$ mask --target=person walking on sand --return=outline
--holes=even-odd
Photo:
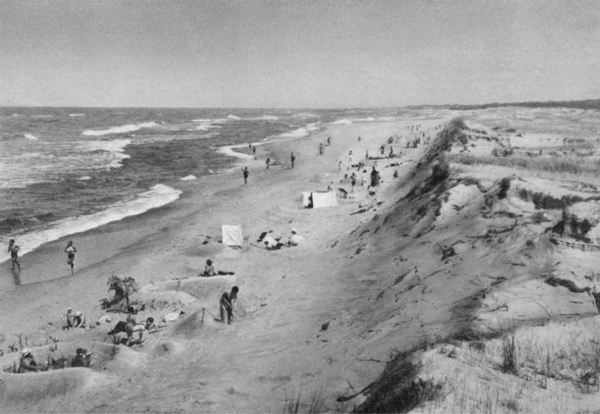
[[[15,264],[18,268],[20,272],[20,264],[18,261],[18,256],[19,246],[16,245],[14,239],[10,239],[9,241],[8,250],[11,256],[11,260],[12,264],[11,270],[13,270],[14,272]]]
[[[69,241],[65,250],[68,256],[68,262],[66,262],[70,265],[72,273],[74,272],[74,264],[75,254],[77,251],[74,245],[73,246],[73,241]]]
[[[293,152],[291,154],[290,160],[291,158],[291,167],[293,170],[294,166],[294,163],[296,158]]]
[[[322,155],[323,155],[324,148],[323,143],[320,143],[319,146],[319,154]]]
[[[270,158],[269,156],[266,160],[266,169],[269,169],[270,163]]]
[[[252,146],[253,155],[256,155],[256,146]]]
[[[249,171],[247,166],[245,166],[242,170],[243,173],[244,183],[247,184],[247,179],[249,175]]]

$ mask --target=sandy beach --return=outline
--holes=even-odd
[[[241,159],[237,169],[176,184],[182,197],[167,206],[70,237],[78,248],[75,274],[71,276],[63,250],[67,239],[55,241],[21,258],[20,286],[5,261],[0,276],[3,281],[1,302],[4,366],[10,366],[18,354],[8,349],[20,338],[42,360],[53,337],[63,350],[82,346],[95,351],[90,369],[77,368],[26,375],[2,374],[1,403],[4,410],[35,412],[288,412],[298,402],[298,413],[319,405],[319,411],[377,411],[419,407],[426,412],[458,412],[470,406],[437,393],[455,369],[463,373],[468,369],[446,366],[468,362],[473,343],[487,341],[487,350],[500,349],[503,330],[598,314],[593,298],[586,291],[577,292],[543,283],[552,264],[572,255],[551,244],[546,228],[560,220],[561,210],[535,207],[518,198],[538,187],[552,193],[541,174],[526,175],[497,166],[484,168],[462,164],[445,171],[446,156],[465,153],[460,136],[468,136],[471,154],[488,153],[496,119],[485,111],[460,125],[450,121],[460,113],[423,110],[403,120],[337,124],[311,136],[257,146],[256,160]],[[147,336],[141,345],[113,347],[107,332],[126,314],[109,313],[113,322],[96,326],[96,321],[106,313],[98,301],[110,297],[107,282],[111,275],[134,277],[141,289],[131,297],[146,308],[137,315],[138,320],[184,311],[183,316]],[[302,191],[324,191],[329,185],[349,191],[334,208],[302,209]],[[269,251],[257,240],[262,232],[274,231],[287,239],[293,227],[304,240],[299,246]],[[238,285],[240,311],[231,325],[219,323],[219,296]],[[86,314],[92,329],[61,330],[67,306]],[[241,250],[219,243],[223,225],[241,225],[245,239]],[[213,260],[215,268],[235,275],[198,278],[207,259]],[[381,174],[381,185],[369,194],[367,181],[373,165]],[[417,387],[432,394],[416,401],[400,402]],[[380,154],[381,145],[390,146],[399,157],[390,159]],[[493,384],[505,384],[508,374],[495,370]],[[359,182],[352,193],[348,175],[355,171]],[[247,164],[251,172],[245,186],[240,169]],[[499,187],[503,177],[510,177],[509,190]],[[590,252],[580,262],[593,263],[595,252]],[[543,212],[547,218],[531,221],[531,215]],[[366,163],[360,172],[350,166],[358,162]],[[564,405],[575,398],[564,390]],[[551,392],[551,388],[535,388],[539,395]],[[291,151],[297,156],[294,169],[289,160]],[[266,170],[264,160],[268,157],[275,162]],[[415,149],[406,146],[421,136]],[[397,388],[385,388],[392,377]],[[505,136],[518,140],[518,131]],[[323,156],[317,149],[325,143]]]

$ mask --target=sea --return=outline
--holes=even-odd
[[[230,151],[221,151],[225,147],[250,143],[258,144],[273,140],[304,138],[330,124],[392,120],[401,115],[401,111],[394,109],[365,110],[263,109],[97,108],[0,107],[0,242],[7,247],[10,238],[16,239],[22,255],[33,251],[42,244],[163,206],[178,199],[182,193],[177,183],[208,174],[218,174],[235,166],[237,161]]]

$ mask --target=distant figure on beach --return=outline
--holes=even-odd
[[[52,370],[63,369],[65,366],[66,359],[63,354],[57,351],[58,346],[56,342],[50,346],[49,351],[47,362],[48,370]]]
[[[14,272],[15,265],[17,266],[20,271],[20,264],[18,261],[18,256],[19,246],[15,245],[15,240],[10,238],[8,248],[8,253],[10,253],[11,257],[12,266],[11,268]]]
[[[361,138],[359,135],[358,137],[358,142],[362,141],[361,140]]]
[[[248,144],[250,149],[252,148],[251,142],[249,140]]]
[[[392,148],[390,145],[389,158],[394,158],[393,146]]]
[[[19,366],[18,373],[22,373],[33,372],[43,371],[44,369],[43,367],[39,367],[29,348],[23,348],[21,351],[21,357]]]
[[[331,143],[331,137],[328,137],[327,142],[328,145],[332,144]]]
[[[242,169],[243,175],[243,176],[245,184],[247,184],[247,179],[249,175],[249,171],[247,166],[246,166]]]
[[[224,292],[221,297],[220,302],[220,312],[221,322],[225,324],[225,318],[227,315],[227,323],[229,324],[231,323],[232,315],[232,306],[230,300],[229,294],[226,292]]]
[[[234,286],[229,294],[225,291],[223,294],[220,301],[220,310],[221,322],[224,324],[227,317],[227,324],[231,324],[233,320],[233,312],[237,307],[237,295],[240,289],[236,286]]]
[[[351,181],[352,188],[351,192],[354,192],[354,188],[356,183],[356,176],[354,172],[353,172],[350,177]]]
[[[72,324],[73,328],[85,328],[86,319],[84,315],[83,315],[81,311],[76,311],[72,321]]]
[[[371,179],[371,187],[377,187],[379,184],[379,172],[375,169],[374,165],[373,167],[370,175]]]
[[[291,161],[291,168],[294,168],[294,165],[296,157],[295,156],[293,152],[292,152],[290,157]]]
[[[256,153],[256,146],[252,146],[253,155],[257,154]]]
[[[323,143],[320,143],[319,146],[319,154],[322,155],[323,155],[324,149]]]
[[[73,311],[71,307],[70,306],[67,310],[66,317],[66,326],[62,328],[68,330],[72,328],[73,328],[73,320],[74,316]]]
[[[365,158],[369,158],[368,150],[366,150],[366,153]]]
[[[398,178],[399,175],[397,170],[395,170],[393,176],[393,178]]]
[[[206,276],[206,277],[210,276],[214,276],[216,274],[213,265],[213,263],[209,258],[206,262],[205,268],[204,271],[201,275],[202,276]]]
[[[266,160],[266,169],[269,169],[270,163],[270,158],[269,156]]]
[[[68,262],[66,262],[70,265],[72,273],[73,273],[74,269],[74,264],[75,254],[77,251],[74,245],[73,246],[73,241],[69,241],[65,250],[68,256]]]
[[[89,367],[91,359],[91,354],[92,356],[93,352],[88,352],[86,349],[82,348],[78,348],[76,351],[76,355],[71,363],[71,367]]]
[[[302,242],[304,238],[303,237],[298,235],[296,229],[292,227],[291,231],[291,235],[289,238],[287,245],[288,247],[292,247],[297,246]]]

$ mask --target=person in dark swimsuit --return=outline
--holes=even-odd
[[[73,241],[69,241],[65,250],[68,256],[68,262],[67,262],[70,266],[73,274],[74,269],[74,265],[75,253],[77,252],[75,246],[73,245]]]
[[[12,265],[11,270],[14,270],[15,266],[16,265],[20,271],[20,264],[18,261],[18,256],[19,246],[15,245],[15,240],[11,239],[9,242],[8,250],[9,254],[10,252]]]

